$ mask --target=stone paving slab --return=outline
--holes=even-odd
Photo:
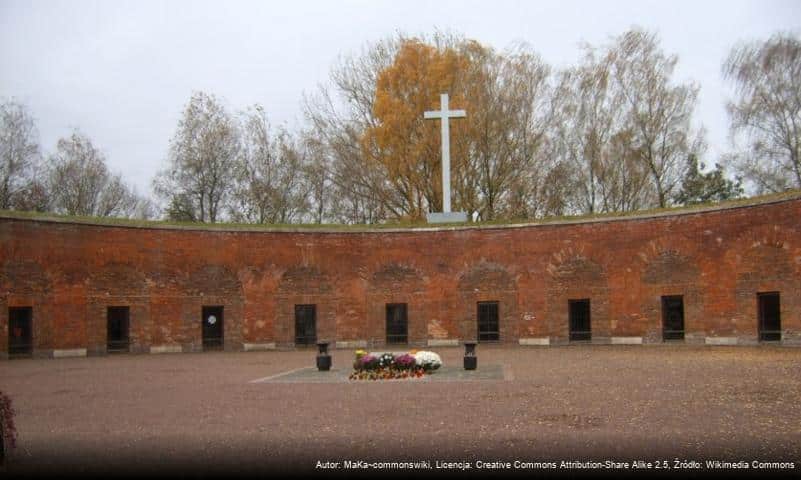
[[[511,379],[510,371],[502,365],[492,364],[480,366],[477,370],[469,371],[465,370],[461,367],[444,366],[433,373],[419,378],[384,380],[348,380],[352,369],[342,369],[334,367],[329,371],[325,372],[318,371],[316,367],[311,366],[287,371],[274,375],[253,380],[249,383],[350,383],[354,384],[396,382],[420,383],[441,382],[501,381]]]

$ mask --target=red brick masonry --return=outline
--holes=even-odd
[[[33,355],[105,353],[107,338],[107,306],[129,306],[131,351],[201,351],[201,307],[224,306],[224,344],[226,350],[286,347],[295,344],[295,304],[316,304],[317,338],[338,341],[340,346],[383,346],[386,336],[386,303],[407,303],[409,344],[416,345],[451,343],[477,337],[477,302],[498,301],[500,342],[530,344],[563,343],[569,340],[568,300],[590,299],[592,343],[662,343],[662,296],[683,296],[685,342],[752,343],[758,342],[758,292],[779,292],[782,344],[801,344],[801,193],[784,198],[684,212],[523,225],[391,229],[357,229],[231,230],[196,227],[102,225],[57,219],[22,219],[0,215],[0,354],[8,351],[9,307],[32,307]]]

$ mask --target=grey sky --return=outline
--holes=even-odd
[[[585,41],[597,46],[634,25],[659,32],[665,52],[679,54],[678,80],[692,79],[702,86],[696,118],[708,129],[710,148],[707,160],[713,161],[728,148],[728,122],[723,104],[731,90],[723,84],[719,68],[730,47],[740,40],[764,39],[777,31],[801,31],[801,1],[583,1],[368,1],[288,1],[284,2],[196,1],[0,1],[0,98],[13,97],[27,105],[36,117],[44,151],[52,151],[58,138],[77,126],[106,153],[110,166],[143,192],[150,193],[150,178],[165,164],[167,147],[184,105],[193,90],[203,90],[222,97],[232,112],[257,102],[264,105],[273,124],[285,123],[290,129],[302,125],[301,100],[304,92],[311,92],[324,81],[338,56],[356,53],[367,42],[379,40],[399,31],[409,34],[430,33],[437,29],[461,34],[501,50],[519,40],[528,43],[555,67],[570,65],[579,58],[578,43]]]

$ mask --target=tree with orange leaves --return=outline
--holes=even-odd
[[[379,123],[365,131],[362,141],[363,152],[368,161],[383,171],[389,185],[387,203],[394,215],[420,219],[429,211],[439,211],[442,205],[439,128],[431,122],[424,122],[422,112],[437,107],[440,93],[449,92],[455,106],[466,106],[464,79],[469,70],[469,59],[451,47],[440,50],[416,40],[409,40],[401,45],[392,65],[381,72],[377,80],[373,114]],[[462,170],[467,153],[463,143],[455,143],[452,168],[456,171]],[[466,135],[467,127],[463,122],[456,122],[453,127],[455,136]]]
[[[449,93],[452,109],[466,109],[468,117],[451,123],[451,180],[453,209],[466,212],[469,218],[488,220],[499,218],[529,218],[548,213],[561,213],[561,203],[548,198],[562,193],[552,187],[557,184],[549,177],[554,156],[546,134],[553,112],[548,81],[550,70],[540,57],[525,46],[499,53],[474,41],[438,34],[429,39],[400,37],[373,45],[359,56],[348,59],[332,72],[333,85],[342,103],[337,107],[336,98],[325,88],[307,106],[307,114],[313,126],[312,136],[323,145],[339,217],[342,221],[367,223],[395,219],[423,219],[426,213],[442,209],[440,141],[439,124],[423,120],[424,111],[438,109],[440,93]]]

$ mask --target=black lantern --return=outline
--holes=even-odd
[[[464,343],[465,348],[464,363],[464,370],[475,370],[477,367],[477,358],[475,350],[477,343],[473,341]]]
[[[319,371],[329,371],[332,363],[331,357],[328,353],[329,342],[324,342],[320,341],[322,342],[317,342],[319,352],[316,358],[316,364]]]

